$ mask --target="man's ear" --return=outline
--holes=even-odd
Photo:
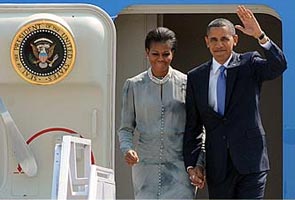
[[[235,47],[238,43],[238,35],[234,35],[233,37],[234,41],[234,45]]]
[[[173,57],[175,55],[175,51],[177,50],[171,50],[172,54]]]
[[[209,48],[209,41],[208,36],[206,36],[204,37],[206,44],[207,48]]]

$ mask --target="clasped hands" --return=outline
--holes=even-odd
[[[201,166],[197,166],[193,168],[190,168],[188,171],[189,177],[191,181],[191,184],[201,189],[203,189],[204,188],[206,179],[205,172],[204,168]]]

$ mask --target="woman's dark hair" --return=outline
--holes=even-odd
[[[158,27],[158,28],[151,30],[147,35],[145,41],[145,47],[146,49],[150,49],[150,46],[152,42],[156,42],[165,43],[167,42],[170,46],[171,44],[171,50],[174,51],[176,50],[177,42],[176,36],[174,32],[171,30],[165,27]]]

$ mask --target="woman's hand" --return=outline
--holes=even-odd
[[[136,151],[132,150],[129,150],[125,155],[125,161],[129,166],[133,166],[135,164],[139,162],[139,158]]]

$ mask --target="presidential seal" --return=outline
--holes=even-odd
[[[15,36],[11,45],[11,60],[14,68],[21,77],[27,81],[34,84],[47,85],[57,83],[66,77],[72,69],[74,64],[76,51],[73,37],[70,31],[64,25],[52,20],[43,19],[33,21],[22,26]]]

